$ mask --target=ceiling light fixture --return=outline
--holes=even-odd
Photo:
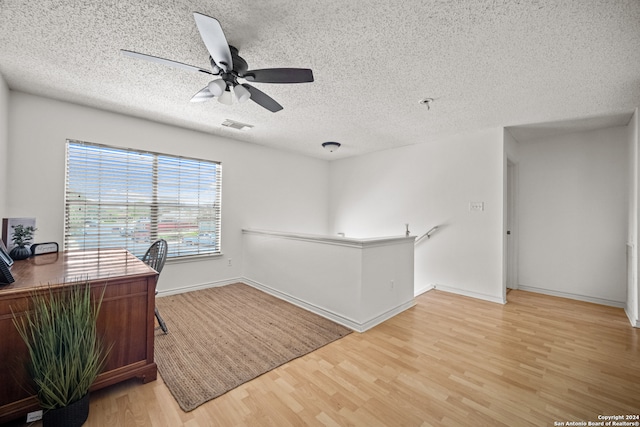
[[[322,147],[326,149],[327,151],[332,152],[333,152],[339,149],[341,145],[341,144],[337,142],[329,141],[330,142],[326,142],[322,143]]]

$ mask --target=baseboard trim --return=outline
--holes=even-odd
[[[412,307],[416,304],[414,299],[413,299],[397,306],[379,315],[374,317],[367,321],[360,324],[362,326],[356,331],[363,332],[376,326],[391,318]]]
[[[629,320],[631,325],[636,328],[640,328],[640,322],[638,319],[634,319],[627,309],[626,305],[624,309],[624,310]]]
[[[157,296],[161,297],[173,295],[215,287],[219,287],[236,283],[244,283],[255,288],[300,307],[361,333],[369,329],[414,306],[416,302],[412,299],[385,312],[371,318],[363,322],[359,322],[355,320],[310,303],[251,279],[244,277],[238,277],[211,282],[202,283],[174,289],[159,291]],[[432,286],[424,290],[424,292],[434,288]]]
[[[552,290],[525,285],[520,284],[518,287],[519,290],[532,292],[571,299],[619,308],[626,308],[626,302],[615,301],[602,298],[588,296],[584,295],[565,292]]]
[[[248,285],[314,313],[340,324],[360,333],[364,332],[407,309],[412,307],[416,304],[413,299],[390,310],[374,317],[364,322],[360,322],[300,299],[289,294],[275,289],[260,282],[244,277],[241,281]]]
[[[435,284],[434,287],[437,290],[456,294],[470,297],[491,302],[502,304],[506,304],[506,300],[502,297],[497,297],[489,295],[466,290],[447,286],[438,284]]]
[[[319,315],[356,331],[360,332],[360,324],[354,320],[325,309],[316,305],[312,304],[286,293],[282,292],[262,283],[245,277],[242,282],[246,284],[262,291]]]
[[[236,283],[243,282],[245,278],[239,277],[238,278],[234,278],[192,285],[179,288],[175,288],[167,290],[158,290],[158,297],[173,295],[199,290],[215,287],[219,287]]]
[[[424,286],[414,289],[414,297],[416,297],[431,290],[435,289],[435,285],[431,284]]]

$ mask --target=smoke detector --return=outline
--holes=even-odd
[[[253,125],[243,123],[235,121],[230,119],[226,119],[222,124],[222,126],[228,127],[239,130],[250,129],[254,127]]]
[[[431,104],[434,100],[433,98],[424,98],[419,101],[419,104],[424,105],[426,105],[428,110],[430,110]]]

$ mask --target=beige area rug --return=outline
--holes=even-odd
[[[170,331],[166,336],[158,327],[155,333],[155,360],[163,380],[183,410],[190,411],[202,404],[244,383],[289,361],[308,353],[348,334],[352,330],[244,284],[239,283],[230,285],[157,298],[156,304]]]

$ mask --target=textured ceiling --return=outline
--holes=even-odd
[[[326,159],[341,158],[393,147],[425,142],[439,136],[495,126],[513,126],[562,121],[582,123],[585,117],[620,117],[640,104],[640,0],[472,0],[466,1],[312,0],[213,1],[161,0],[135,1],[116,0],[0,0],[0,71],[12,89],[164,122]],[[274,114],[251,102],[226,106],[217,102],[189,103],[190,97],[207,84],[212,77],[122,56],[119,49],[128,49],[209,69],[208,54],[192,18],[195,11],[218,18],[229,43],[237,47],[250,68],[297,67],[314,69],[315,82],[295,85],[254,84],[282,104],[285,109]],[[242,131],[221,127],[226,118],[255,126]],[[337,152],[327,153],[320,147],[323,141],[339,141],[344,145]],[[418,102],[427,96],[435,99],[430,109]]]

